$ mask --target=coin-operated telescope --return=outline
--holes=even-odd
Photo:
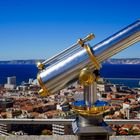
[[[104,102],[100,102],[99,104],[95,101],[97,100],[96,95],[96,81],[98,80],[100,68],[100,63],[116,54],[126,48],[139,41],[140,41],[140,20],[137,20],[137,21],[104,40],[101,42],[93,46],[92,46],[86,43],[93,39],[95,35],[91,34],[87,36],[87,37],[83,39],[79,39],[76,44],[75,44],[63,51],[51,58],[41,63],[38,63],[39,72],[37,78],[40,85],[42,89],[41,88],[40,94],[43,95],[48,95],[58,93],[61,89],[65,87],[71,83],[79,79],[80,83],[85,86],[84,91],[84,101],[77,102],[73,104],[73,109],[74,109],[82,116],[92,117],[98,114],[99,115],[104,113],[107,109],[107,104]],[[88,119],[90,123],[91,123],[90,119]]]

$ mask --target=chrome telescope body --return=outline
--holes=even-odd
[[[81,47],[77,47],[78,45],[79,44],[75,44],[75,45],[65,50],[59,54],[48,60],[42,63],[42,68],[45,64],[46,66],[47,67],[39,71],[37,79],[44,92],[52,94],[54,94],[58,92],[63,88],[77,79],[78,79],[80,71],[87,66],[91,69],[93,70],[96,68],[95,66],[89,57],[89,55],[86,50],[86,49]],[[140,41],[140,20],[137,20],[137,21],[128,26],[115,34],[111,36],[99,43],[91,47],[90,48],[91,52],[93,53],[96,58],[96,60],[100,63],[116,54],[126,48],[139,41]],[[84,43],[85,42],[89,40],[84,39]]]

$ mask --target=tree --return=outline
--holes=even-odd
[[[45,129],[44,129],[41,134],[42,135],[52,135],[52,131]]]

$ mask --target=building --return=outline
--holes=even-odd
[[[7,89],[12,90],[16,87],[16,76],[11,76],[13,77],[7,77],[7,83],[3,86]]]
[[[7,77],[7,84],[12,85],[16,85],[16,76],[11,76],[13,77]]]
[[[11,128],[11,125],[1,124],[0,125],[0,135],[5,136],[9,136],[11,135],[7,132],[9,132]]]
[[[63,124],[53,124],[52,126],[52,130],[53,134],[58,135],[72,135],[73,133],[73,129],[72,124],[67,125]],[[58,115],[56,118],[60,118],[63,119],[61,118],[66,119],[75,119],[75,115],[76,116],[74,112],[72,111],[68,111],[66,112],[62,112],[59,114]]]
[[[33,83],[34,79],[33,78],[29,78],[29,79],[28,83],[31,84]]]
[[[1,111],[6,111],[6,108],[12,108],[14,103],[14,100],[11,98],[1,98],[0,101],[0,105]]]

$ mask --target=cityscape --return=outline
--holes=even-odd
[[[76,119],[77,113],[71,109],[72,102],[79,100],[83,100],[84,95],[83,94],[83,87],[76,82],[67,88],[61,90],[58,94],[45,97],[41,97],[38,95],[38,91],[40,88],[36,80],[29,79],[28,83],[22,83],[22,85],[16,85],[16,77],[15,76],[11,77],[7,77],[7,83],[0,86],[0,93],[1,97],[0,102],[0,119],[22,119],[38,119],[56,119],[54,118],[72,119],[70,118]],[[104,80],[104,79],[100,78],[97,85],[97,90],[98,100],[103,100],[109,102],[110,104],[109,108],[110,112],[105,115],[104,119],[140,119],[140,88],[136,88],[132,89],[126,86],[122,85],[116,85]],[[73,134],[72,125],[56,125],[58,124],[46,125],[36,124],[30,125],[22,124],[24,125],[18,124],[12,124],[5,125],[7,124],[1,124],[0,130],[0,134],[5,136],[14,135],[51,135],[55,134],[60,135],[68,135]],[[109,125],[115,133],[115,135],[136,135],[140,134],[140,124],[124,124],[122,125]]]

